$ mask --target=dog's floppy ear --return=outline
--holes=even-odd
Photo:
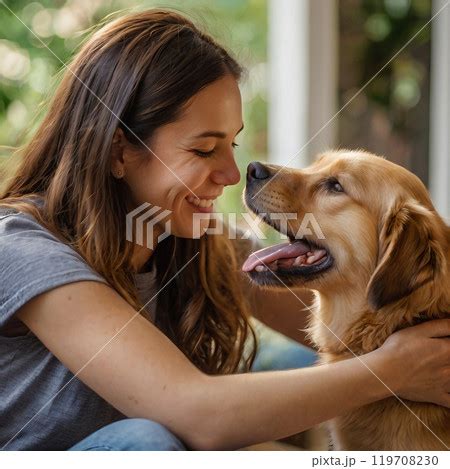
[[[422,286],[436,278],[445,267],[445,257],[440,240],[440,232],[439,217],[415,201],[401,202],[394,205],[383,220],[379,241],[378,265],[369,282],[367,289],[367,295],[370,306],[376,311],[385,306],[409,295]]]

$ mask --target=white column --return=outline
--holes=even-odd
[[[308,105],[307,107],[309,82],[308,75],[308,68],[309,26],[308,22],[309,0],[269,0],[268,7],[269,26],[268,43],[269,75],[268,85],[269,109],[268,119],[269,161],[280,165],[288,164],[289,158],[295,154],[308,139]],[[304,153],[291,162],[291,166],[302,165],[307,161]]]
[[[450,4],[432,21],[431,62],[431,100],[430,107],[431,111],[430,120],[430,178],[429,182],[430,190],[435,206],[439,213],[450,220]],[[449,0],[433,0],[433,14],[437,13]]]
[[[335,0],[269,0],[269,38],[268,42],[269,74],[268,86],[269,106],[268,126],[269,130],[269,161],[277,164],[298,167],[306,166],[314,154],[335,144],[335,121],[325,125],[332,117],[336,111],[337,81],[337,8]]]
[[[338,116],[334,117],[338,110],[338,78],[339,46],[339,30],[337,1],[331,0],[311,0],[310,5],[310,24],[309,71],[310,78],[309,101],[309,137],[311,141],[308,147],[310,158],[320,152],[335,146],[337,137],[337,130]]]

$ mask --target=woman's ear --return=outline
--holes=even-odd
[[[379,310],[384,306],[404,298],[422,286],[435,279],[445,268],[445,255],[442,247],[440,219],[438,215],[427,209],[415,201],[398,203],[392,207],[384,219],[379,239],[379,249],[378,264],[369,282],[367,289],[367,295],[368,301],[373,310]]]
[[[125,140],[125,136],[121,128],[117,128],[114,134],[112,142],[111,155],[111,172],[115,178],[120,179],[125,175],[125,166],[123,156],[124,146]]]

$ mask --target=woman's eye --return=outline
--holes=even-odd
[[[198,149],[194,149],[193,152],[198,156],[203,157],[201,158],[206,158],[210,157],[214,155],[216,150],[214,147],[212,150],[207,151],[203,151]],[[239,146],[237,143],[234,142],[230,145],[232,145],[233,149]]]
[[[202,157],[202,158],[206,158],[211,157],[214,153],[215,150],[213,149],[209,151],[193,150],[196,155]]]

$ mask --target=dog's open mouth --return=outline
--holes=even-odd
[[[251,254],[243,264],[242,269],[245,272],[257,272],[259,273],[272,271],[278,274],[301,275],[308,275],[318,273],[330,267],[332,260],[327,250],[305,239],[297,240],[291,238],[290,242],[283,243],[261,249]]]
[[[319,245],[318,241],[313,241],[306,238],[297,239],[291,232],[285,233],[289,238],[289,242],[281,243],[261,249],[251,254],[243,264],[242,270],[248,274],[257,282],[269,285],[273,283],[279,283],[277,278],[283,278],[283,282],[291,285],[299,281],[302,282],[314,279],[320,274],[331,268],[334,262],[331,254],[325,246]],[[264,213],[259,214],[257,209],[253,204],[247,203],[247,206],[267,224],[277,231],[281,233],[283,232],[277,222],[269,218]]]
[[[250,193],[246,187],[244,194],[244,201],[246,206],[265,223],[280,233],[284,234],[289,238],[289,242],[278,244],[261,249],[249,255],[242,267],[242,271],[246,272],[255,282],[265,285],[278,285],[282,278],[282,284],[289,285],[301,284],[314,279],[332,267],[334,263],[334,259],[327,247],[318,241],[294,235],[289,226],[286,233],[281,227],[277,219],[274,219],[258,207],[250,196]]]

